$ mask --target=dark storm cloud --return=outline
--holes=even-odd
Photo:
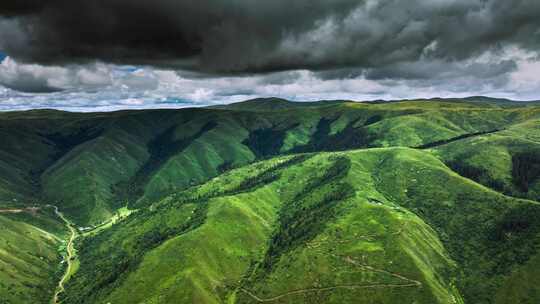
[[[41,0],[16,0],[12,1],[4,1],[0,6],[0,15],[9,16],[15,16],[28,14],[35,13],[41,10],[45,5],[47,1]]]
[[[504,60],[496,63],[484,64],[480,63],[464,64],[449,64],[448,62],[440,61],[405,62],[390,66],[370,70],[365,73],[365,77],[372,80],[391,79],[435,79],[446,80],[464,76],[482,79],[488,79],[512,72],[517,69],[517,64],[512,60]]]
[[[374,79],[393,74],[406,78],[412,75],[425,78],[426,73],[410,62],[432,62],[435,69],[444,69],[445,64],[469,59],[488,51],[496,52],[509,44],[537,53],[540,48],[540,1],[532,0],[411,0],[407,1],[393,0],[293,0],[254,1],[250,0],[152,0],[79,0],[19,1],[1,1],[0,12],[5,17],[0,22],[0,48],[19,60],[49,64],[85,62],[98,59],[109,62],[165,66],[215,74],[252,73],[298,69],[348,71],[353,77],[362,74],[365,68]],[[472,68],[480,74],[493,72]],[[393,72],[388,68],[394,65],[399,65]]]
[[[48,63],[85,60],[97,58],[107,61],[157,64],[193,67],[197,69],[242,71],[250,68],[258,54],[266,58],[265,52],[275,50],[286,31],[307,31],[313,26],[313,22],[329,15],[336,16],[345,14],[355,7],[355,1],[341,0],[329,2],[325,0],[304,0],[291,3],[287,1],[234,1],[204,0],[200,1],[166,0],[147,1],[129,0],[102,0],[90,1],[68,0],[52,0],[42,9],[36,9],[36,14],[25,14],[5,24],[5,30],[0,31],[6,35],[15,27],[25,36],[17,39],[4,39],[0,33],[0,44],[10,55],[29,61]],[[243,55],[247,59],[246,64],[241,64]]]

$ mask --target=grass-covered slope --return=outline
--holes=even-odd
[[[475,180],[491,188],[509,195],[540,201],[540,119],[532,119],[519,124],[513,125],[504,130],[491,134],[473,137],[444,145],[435,148],[433,152],[438,155],[454,170],[462,175]]]
[[[474,104],[441,102],[435,103],[423,101],[388,104],[328,103],[313,104],[309,107],[272,108],[267,105],[270,101],[251,101],[237,106],[240,110],[248,107],[249,111],[228,109],[210,112],[194,121],[180,125],[176,130],[178,139],[196,133],[208,123],[216,123],[212,129],[196,138],[179,153],[170,157],[155,174],[147,178],[142,197],[142,206],[168,194],[205,181],[229,168],[241,166],[254,160],[289,153],[343,150],[370,147],[401,146],[417,147],[469,134],[502,130],[514,124],[527,122],[530,117],[523,115],[530,110],[523,107],[507,108]]]
[[[59,248],[64,233],[62,224],[57,221],[51,210],[15,213],[0,212],[0,298],[2,303],[49,303],[61,272]]]
[[[25,130],[23,121],[12,122],[6,119],[0,119],[0,138],[2,138],[2,143],[0,146],[0,206],[23,206],[31,203],[37,194],[36,181],[36,172],[42,170],[46,167],[50,159],[54,153],[54,149],[48,145],[46,141],[42,138],[33,130]]]
[[[71,281],[68,290],[68,302],[88,301],[133,302],[155,301],[164,303],[177,301],[191,303],[254,302],[250,294],[265,297],[264,293],[257,290],[256,283],[265,279],[256,274],[262,270],[266,273],[280,269],[282,262],[294,260],[298,249],[303,248],[309,256],[302,259],[320,259],[321,265],[314,265],[311,276],[300,264],[296,271],[289,269],[286,274],[277,273],[276,284],[271,290],[276,296],[290,291],[292,287],[311,288],[315,280],[322,280],[321,291],[300,293],[300,297],[294,295],[284,297],[287,301],[311,303],[310,299],[328,294],[323,288],[339,285],[337,289],[350,289],[351,295],[341,291],[333,294],[344,296],[333,301],[345,301],[349,297],[365,293],[361,290],[366,288],[387,302],[400,297],[419,298],[442,303],[455,295],[447,280],[440,282],[432,273],[444,269],[451,271],[454,266],[433,231],[412,213],[398,216],[392,208],[385,208],[357,197],[354,184],[349,183],[357,178],[351,172],[356,166],[347,156],[325,154],[316,156],[296,156],[271,160],[235,170],[198,187],[168,198],[152,207],[152,211],[140,210],[124,222],[81,244],[81,268]],[[373,270],[359,266],[356,274],[348,274],[352,262],[346,256],[334,257],[319,251],[342,243],[353,248],[364,240],[353,237],[344,241],[339,236],[341,228],[371,235],[372,246],[380,250],[369,267],[381,267]],[[416,256],[415,249],[405,250],[408,238],[415,239],[434,258],[433,262]],[[365,232],[359,230],[355,217],[367,216],[373,212],[371,221],[385,220],[373,227],[364,227]],[[421,228],[421,233],[401,229],[402,221]],[[396,260],[391,264],[383,258],[385,250],[396,253]],[[384,288],[402,290],[391,296],[384,296]],[[339,267],[343,273],[339,275],[327,271],[329,267]],[[357,251],[351,248],[353,258],[361,258]],[[423,239],[426,235],[430,236],[432,243]],[[110,256],[120,259],[111,263]],[[344,230],[342,238],[349,238]],[[434,287],[419,288],[423,284]],[[384,233],[387,229],[397,233]],[[402,244],[395,243],[403,237]],[[391,273],[399,269],[401,273]]]
[[[265,301],[280,303],[391,303],[402,302],[431,303],[493,303],[496,294],[503,294],[513,270],[534,262],[540,226],[535,219],[540,214],[540,206],[536,203],[507,197],[457,175],[428,152],[409,149],[374,149],[362,151],[293,156],[273,159],[231,171],[200,186],[191,188],[135,213],[122,222],[79,244],[81,267],[68,284],[66,303],[122,303],[145,302],[167,303],[177,301],[183,303],[252,303]]]
[[[169,194],[203,182],[229,169],[261,159],[289,153],[344,150],[371,147],[407,146],[417,147],[473,133],[499,131],[517,123],[525,124],[530,123],[534,106],[512,106],[494,103],[453,101],[410,101],[387,103],[358,103],[334,101],[301,104],[272,99],[263,99],[210,109],[191,109],[79,114],[54,111],[34,111],[19,113],[4,113],[0,115],[0,129],[7,144],[0,147],[0,200],[4,205],[25,204],[38,198],[55,203],[80,225],[95,224],[108,219],[116,209],[127,204],[135,207],[147,205]]]

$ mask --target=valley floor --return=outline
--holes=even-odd
[[[53,304],[59,303],[59,295],[65,291],[64,284],[74,272],[74,264],[78,262],[76,260],[76,255],[74,245],[75,240],[78,235],[78,231],[74,228],[74,224],[65,217],[62,212],[60,212],[57,206],[47,206],[54,208],[55,214],[64,222],[66,227],[69,231],[69,238],[67,242],[66,249],[66,255],[63,260],[67,265],[65,272],[62,276],[55,291],[53,299]]]

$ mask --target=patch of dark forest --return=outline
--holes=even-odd
[[[338,202],[346,199],[354,194],[354,189],[348,184],[340,180],[347,175],[351,167],[351,162],[349,158],[342,156],[333,157],[333,161],[331,165],[325,168],[322,174],[319,173],[309,178],[309,182],[288,201],[284,204],[279,213],[278,226],[270,240],[270,244],[265,256],[260,265],[259,276],[263,276],[270,273],[275,264],[279,261],[280,257],[290,251],[313,239],[322,232],[330,221],[334,219]]]
[[[256,157],[258,159],[264,159],[273,156],[279,155],[285,139],[287,131],[288,131],[298,126],[298,124],[295,124],[282,129],[279,129],[275,127],[258,129],[251,132],[250,133],[247,139],[246,139],[241,143],[248,147]]]
[[[451,138],[443,140],[433,142],[418,146],[414,147],[416,149],[428,149],[448,144],[457,141],[473,137],[490,134],[502,131],[503,129],[495,129],[493,130],[483,131],[472,133],[465,134],[461,135]]]
[[[296,147],[290,151],[293,153],[316,152],[323,151],[342,151],[354,149],[366,148],[370,147],[370,143],[373,139],[364,127],[377,122],[383,119],[378,115],[374,115],[366,120],[366,122],[360,127],[356,127],[357,123],[363,118],[358,118],[348,123],[344,129],[332,135],[330,134],[331,128],[331,124],[337,120],[337,118],[324,118],[320,119],[317,125],[316,130],[307,144]]]
[[[150,155],[148,159],[130,180],[118,183],[112,187],[116,197],[115,201],[121,204],[127,202],[135,208],[140,207],[135,205],[140,197],[144,194],[144,187],[150,180],[152,176],[162,168],[169,159],[185,150],[190,145],[204,134],[210,131],[216,127],[217,123],[213,122],[209,122],[202,127],[198,132],[191,136],[175,141],[174,136],[177,126],[170,127],[156,137],[156,138],[149,142],[147,149]]]
[[[50,133],[40,133],[39,135],[44,139],[46,143],[54,147],[54,153],[43,166],[34,169],[29,172],[28,180],[37,194],[41,193],[41,176],[48,168],[52,166],[76,147],[84,143],[97,138],[102,135],[104,129],[88,127],[81,127],[74,132],[65,134],[60,132]]]
[[[512,184],[508,184],[501,180],[494,178],[486,169],[457,160],[447,162],[446,165],[455,172],[462,176],[475,181],[494,190],[509,196],[530,199],[538,201],[540,197],[535,197],[534,194],[529,192],[531,185],[537,182],[540,177],[540,151],[522,151],[512,153]]]

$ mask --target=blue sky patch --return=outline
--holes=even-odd
[[[185,99],[173,97],[167,97],[167,98],[160,100],[155,103],[160,104],[185,104],[187,105],[192,104],[194,103],[190,101]]]

